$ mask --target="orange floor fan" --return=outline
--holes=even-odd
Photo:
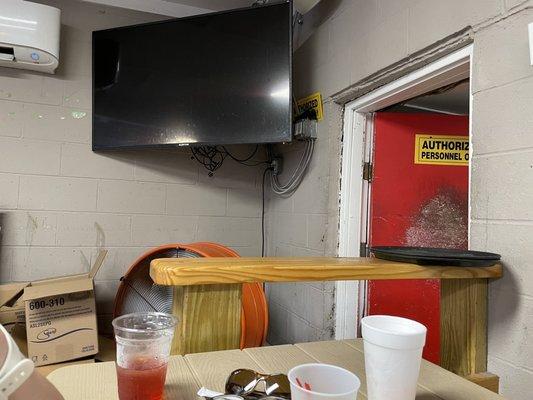
[[[238,253],[231,249],[215,243],[202,242],[190,244],[168,244],[151,249],[142,255],[132,264],[123,278],[117,292],[114,308],[114,317],[130,313],[144,311],[154,311],[172,313],[173,292],[172,287],[155,285],[149,275],[150,262],[154,259],[163,258],[231,257],[239,257]],[[263,287],[260,283],[243,284],[242,296],[241,336],[240,348],[258,347],[264,345],[268,328],[268,308]]]

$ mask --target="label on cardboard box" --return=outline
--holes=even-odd
[[[34,362],[36,366],[49,364],[84,357],[98,353],[97,336],[97,327],[94,290],[84,291],[37,298],[27,300],[25,309],[28,346],[28,356]]]

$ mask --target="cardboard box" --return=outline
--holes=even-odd
[[[28,284],[26,283],[12,283],[14,284],[0,285],[0,306],[0,318],[0,323],[10,332],[16,323],[20,324],[24,324],[25,322],[24,302],[18,299],[19,295]]]
[[[0,306],[18,305],[23,304],[25,317],[28,357],[38,366],[52,364],[90,356],[98,353],[98,339],[96,309],[93,279],[103,262],[107,252],[102,250],[89,273],[85,274],[43,280],[19,285],[18,292],[12,283],[9,288],[0,287],[0,294],[4,292]],[[9,318],[13,319],[13,311],[16,316],[18,311],[12,310]],[[8,313],[3,307],[7,319]]]
[[[96,359],[92,358],[84,358],[84,359],[49,365],[46,366],[36,367],[36,369],[42,376],[46,376],[55,370],[64,367],[74,365],[94,363]],[[27,356],[27,342],[26,331],[24,326],[17,323],[12,326],[11,335],[21,351],[23,355]]]

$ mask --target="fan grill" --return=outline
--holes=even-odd
[[[197,258],[201,257],[197,253],[187,250],[175,248],[177,249],[164,250],[144,259],[135,269],[122,278],[123,286],[122,300],[117,310],[119,315],[127,314],[137,312],[154,311],[166,313],[172,313],[173,293],[172,287],[168,286],[155,285],[149,275],[150,262],[154,259],[159,258]]]
[[[115,300],[114,316],[117,317],[128,313],[154,311],[173,314],[173,287],[155,285],[149,275],[151,260],[165,258],[235,257],[240,256],[231,249],[215,243],[203,242],[185,245],[177,243],[164,245],[150,250],[135,261],[121,281]],[[263,345],[268,327],[268,308],[264,291],[260,283],[242,284],[241,349],[247,347],[257,347]]]

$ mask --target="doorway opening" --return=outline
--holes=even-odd
[[[464,143],[461,148],[471,149],[470,127],[471,95],[470,83],[472,46],[468,46],[361,97],[345,106],[344,137],[342,169],[339,244],[339,256],[354,257],[367,255],[369,245],[429,245],[433,242],[437,248],[444,232],[455,238],[462,235],[458,247],[467,246],[470,221],[469,196],[470,167],[464,159],[461,166],[444,168],[437,166],[433,169],[431,163],[417,165],[414,157],[416,140],[423,145],[435,162],[450,161],[450,155],[443,155],[430,147],[449,146],[435,143],[444,140]],[[356,337],[360,318],[367,313],[386,312],[391,298],[377,296],[383,293],[395,294],[390,287],[380,287],[380,283],[361,281],[336,283],[336,339]],[[458,220],[462,225],[455,233],[446,228],[437,233],[427,228],[439,221],[434,211],[444,208],[462,211]],[[433,295],[433,302],[427,302],[426,312],[435,311],[430,307],[438,307],[438,299],[434,282],[426,284]],[[424,192],[419,196],[411,196],[412,203],[406,204],[406,189],[414,185],[427,189],[416,188],[413,193]],[[438,360],[438,352],[432,355],[430,350],[426,356],[433,360]],[[457,187],[442,182],[462,181]],[[421,288],[406,288],[406,292],[415,293]],[[396,314],[414,315],[396,308]],[[412,310],[417,318],[421,310]],[[395,296],[405,296],[401,289]],[[404,181],[395,182],[403,175]],[[386,221],[394,216],[397,221]],[[424,183],[412,181],[415,177]],[[439,321],[430,321],[436,327]],[[413,170],[422,173],[414,175]],[[434,332],[433,339],[439,336]]]
[[[388,246],[468,249],[468,164],[469,137],[468,95],[469,82],[465,81],[438,89],[432,92],[373,113],[373,149],[371,154],[372,176],[368,177],[371,194],[367,200],[369,215],[366,234],[365,247]],[[381,280],[367,282],[365,315],[394,315],[417,320],[429,328],[423,357],[435,363],[440,363],[440,280],[410,280],[396,281]]]

